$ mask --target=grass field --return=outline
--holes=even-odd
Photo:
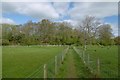
[[[94,77],[103,78],[117,78],[118,76],[118,46],[105,46],[107,47],[101,46],[89,46],[91,45],[87,46],[87,49],[84,55],[84,58],[87,64],[88,55],[89,53],[89,61],[90,59],[89,63],[90,61],[89,65],[85,65],[81,59],[77,53],[76,55],[76,52],[72,49],[69,50],[68,53],[66,60],[63,66],[62,68],[61,66],[61,70],[58,77],[62,78],[66,77],[70,78],[70,77],[66,75],[71,75],[72,78],[96,78]],[[101,73],[97,74],[97,60],[99,57],[100,65],[100,72]],[[84,52],[83,51],[83,47],[79,46],[81,47],[77,47],[77,49],[79,52],[80,53]],[[93,71],[93,73],[90,72],[90,70],[88,70],[87,66],[90,67],[92,67]],[[72,70],[71,68],[72,66]],[[75,72],[77,73],[74,73]]]
[[[0,45],[0,80],[2,77],[2,47]]]
[[[92,67],[96,68],[95,63],[97,64],[97,60],[99,57],[100,63],[100,77],[107,78],[111,77],[112,78],[118,77],[118,46],[105,46],[107,47],[101,46],[87,46],[86,54],[87,52],[90,56],[91,64]],[[92,65],[92,61],[94,64],[95,65]]]
[[[51,59],[54,58],[55,55],[57,55],[63,51],[64,47],[39,47],[33,46],[35,47],[18,46],[20,47],[3,47],[3,51],[2,55],[3,59],[3,65],[2,63],[3,67],[3,77],[10,78],[16,77],[17,78],[24,78],[30,74],[30,73],[34,72],[37,68],[46,63]]]
[[[2,53],[3,62],[2,65],[3,75],[1,76],[8,78],[25,78],[35,71],[41,66],[43,70],[43,66],[46,62],[47,64],[49,73],[48,76],[53,76],[53,73],[51,73],[51,69],[54,69],[54,60],[55,56],[61,54],[61,52],[65,50],[66,46],[45,46],[39,47],[41,46],[33,46],[29,47],[25,46],[15,46],[11,47],[7,46],[2,48],[3,52]],[[108,77],[114,78],[118,77],[118,47],[116,46],[105,46],[107,47],[101,46],[92,46],[88,45],[85,53],[86,61],[87,59],[87,54],[89,54],[90,58],[90,65],[96,72],[97,70],[97,61],[98,57],[100,61],[100,73],[98,77],[105,78],[110,78]],[[77,53],[73,50],[72,46],[71,46],[68,51],[63,63],[62,64],[59,68],[58,73],[56,76],[56,77],[61,78],[94,78],[95,76],[87,69],[82,60]],[[75,48],[80,52],[78,53],[82,53],[84,47],[78,46]],[[36,76],[38,79],[40,74],[41,71],[39,71]],[[49,61],[53,60],[53,62],[52,63]],[[60,58],[59,55],[58,58]],[[54,70],[53,71],[54,73]]]

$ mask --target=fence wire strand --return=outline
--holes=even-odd
[[[47,67],[46,65],[47,78],[54,78],[55,76],[55,58],[50,59],[47,63],[46,61]],[[44,77],[44,69],[42,64],[41,66],[32,73],[25,78],[42,78]],[[65,58],[65,56],[69,48],[68,46],[67,48],[66,48],[61,52],[57,55],[56,54],[57,58],[57,70],[58,72],[60,68],[62,63],[62,57]],[[31,79],[31,80],[32,80],[33,79]]]

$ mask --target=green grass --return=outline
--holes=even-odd
[[[42,65],[43,65],[49,61],[54,58],[55,55],[57,55],[63,51],[64,47],[44,47],[46,46],[42,47],[34,46],[30,47],[24,46],[10,47],[6,46],[8,47],[3,47],[2,50],[3,51],[2,54],[3,61],[2,65],[3,69],[3,74],[2,76],[6,78],[24,78],[32,73]]]
[[[25,46],[9,46],[5,46],[1,49],[3,50],[2,55],[3,60],[2,62],[3,74],[2,76],[6,78],[25,78],[37,70],[38,70],[37,75],[33,76],[34,79],[34,77],[36,78],[43,77],[43,66],[46,62],[47,63],[48,75],[48,77],[54,77],[54,66],[54,60],[55,56],[62,52],[65,48],[66,47],[48,46],[50,47],[44,46],[43,47],[37,46],[33,46],[29,47]],[[113,78],[118,77],[118,47],[116,46],[96,46],[89,46],[91,45],[87,46],[87,49],[85,53],[85,59],[87,62],[87,54],[91,55],[90,56],[90,67],[92,67],[97,74],[97,60],[99,57],[100,61],[100,75],[96,77],[106,78]],[[78,78],[89,78],[93,77],[94,78],[95,76],[92,74],[90,72],[86,67],[77,53],[70,47],[70,48],[67,55],[66,56],[64,61],[63,64],[57,66],[59,67],[58,75],[55,76],[59,78],[64,78],[68,77],[68,74],[73,74],[72,73],[72,72],[70,73],[69,70],[71,66],[75,66],[74,68],[74,72],[76,72]],[[76,48],[79,50],[80,54],[81,53],[83,48],[80,46]],[[61,57],[59,54],[58,59],[58,63],[60,62],[59,60]],[[42,71],[42,76],[40,76],[41,74]],[[69,65],[69,63],[71,64],[73,65]],[[72,54],[69,54],[70,53]]]
[[[59,78],[68,78],[66,77],[71,78],[93,78],[91,77],[95,78],[94,77],[87,68],[82,61],[79,56],[72,48],[73,47],[71,47],[68,52],[66,57],[64,61],[64,65],[63,63],[60,69],[59,74],[56,76]],[[73,68],[74,67],[76,68]]]
[[[60,66],[59,74],[56,76],[59,78],[76,78],[77,76],[75,65],[74,63],[76,62],[74,62],[73,53],[74,53],[71,47],[70,48],[68,51],[63,63],[61,67]]]
[[[94,78],[93,74],[90,73],[90,72],[84,64],[79,55],[74,51],[74,54],[73,54],[76,68],[77,74],[79,78]]]
[[[110,78],[114,78],[118,77],[118,46],[87,46],[87,48],[86,53],[90,54],[90,56],[91,64],[90,62],[91,65],[95,70],[97,73],[97,67],[96,69],[97,65],[96,67],[97,63],[97,59],[99,58],[100,62],[100,77],[107,78],[112,77]]]
[[[62,63],[60,68],[57,69],[59,69],[57,74],[56,77],[59,78],[65,78],[67,73],[66,69],[67,71],[67,64],[68,60],[67,62],[68,58],[67,60],[68,55],[67,54],[64,60],[63,65]]]
[[[0,80],[2,77],[2,47],[0,45]]]

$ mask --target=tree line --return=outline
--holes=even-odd
[[[53,22],[47,19],[44,19],[39,22],[35,22],[29,21],[27,23],[18,25],[6,24],[2,24],[2,45],[39,45],[43,44],[60,45],[73,45],[71,44],[78,45],[83,45],[85,44],[90,45],[88,44],[95,45],[112,45],[116,44],[116,45],[120,44],[120,37],[114,37],[114,35],[112,33],[112,29],[110,24],[105,24],[100,22],[100,20],[95,17],[91,16],[86,16],[79,24],[78,26],[73,26],[69,23],[65,22]]]

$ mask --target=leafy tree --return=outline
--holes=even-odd
[[[79,27],[75,28],[73,28],[71,24],[66,22],[53,22],[47,19],[44,19],[40,21],[37,23],[33,23],[32,21],[28,21],[27,23],[20,25],[14,25],[6,24],[2,24],[2,39],[3,45],[12,45],[10,44],[19,45],[30,45],[47,44],[55,44],[70,45],[74,44],[78,45],[93,44],[97,44],[97,42],[98,40],[100,44],[104,45],[108,45],[112,43],[113,43],[112,34],[111,32],[112,30],[109,24],[104,24],[100,26],[101,23],[100,22],[98,18],[90,16],[86,16],[79,25]],[[117,37],[114,41],[118,44]]]
[[[99,27],[99,32],[98,30],[100,44],[106,45],[110,45],[112,42],[111,43],[112,39],[111,38],[113,37],[112,32],[111,26],[108,24],[104,24]]]
[[[115,43],[116,45],[120,45],[120,36],[118,36],[114,38]]]

